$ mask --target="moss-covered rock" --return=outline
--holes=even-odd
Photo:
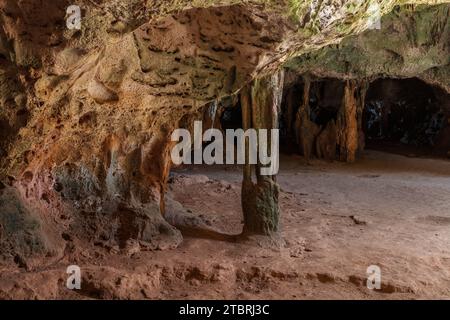
[[[37,254],[44,254],[48,252],[48,244],[46,238],[43,233],[39,219],[33,215],[29,208],[25,206],[17,191],[11,188],[7,188],[3,187],[0,191],[0,260],[4,259],[11,260],[15,259],[18,264],[24,263],[24,259]]]
[[[450,79],[449,75],[450,57],[450,5],[445,4],[436,6],[406,6],[396,7],[394,11],[381,20],[382,30],[369,30],[359,35],[346,38],[339,44],[326,47],[318,51],[293,59],[286,64],[287,68],[300,72],[310,72],[323,77],[327,76],[346,79],[353,78],[396,77],[419,77],[428,82],[439,85],[450,92]]]

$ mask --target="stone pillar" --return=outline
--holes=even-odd
[[[278,203],[279,193],[279,187],[276,182],[276,175],[269,176],[261,174],[262,165],[259,158],[256,165],[249,164],[249,153],[250,147],[247,140],[245,147],[246,153],[246,164],[244,167],[244,177],[242,187],[242,205],[244,217],[244,234],[273,235],[279,231],[279,207]],[[278,122],[282,93],[284,76],[283,72],[279,72],[271,76],[256,80],[248,87],[244,88],[241,93],[241,100],[243,124],[244,131],[253,127],[258,131],[261,129],[278,129]],[[269,150],[271,150],[274,142],[270,140],[270,132],[269,135]],[[256,176],[256,182],[253,181],[252,177],[253,171]]]
[[[337,140],[339,149],[339,160],[344,161],[351,163],[355,161],[359,143],[358,134],[358,122],[357,109],[358,101],[356,91],[357,86],[355,81],[349,80],[345,83],[344,95],[341,108],[338,114],[337,122],[338,132]]]

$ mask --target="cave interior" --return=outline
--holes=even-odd
[[[444,158],[448,157],[450,142],[448,136],[448,117],[450,110],[448,106],[449,94],[438,87],[429,84],[417,78],[395,79],[391,78],[379,78],[368,81],[364,99],[364,104],[355,120],[360,122],[360,157],[365,148],[407,155],[428,156]],[[316,78],[311,83],[308,97],[310,113],[308,119],[316,129],[312,144],[317,144],[317,137],[321,135],[330,123],[336,124],[344,96],[345,80],[330,78]],[[284,87],[279,119],[280,139],[282,153],[305,155],[295,136],[295,116],[299,110],[305,87],[302,76],[296,76],[294,81]],[[216,127],[222,130],[233,129],[242,129],[242,111],[239,99],[228,98],[218,103],[206,106],[204,119],[208,126]],[[214,105],[217,118],[213,126],[209,116]],[[313,147],[312,156],[318,158],[324,158]],[[339,150],[336,144],[336,156],[328,160],[338,159]]]

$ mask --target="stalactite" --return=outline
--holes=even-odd
[[[214,126],[216,119],[218,109],[219,105],[219,101],[217,100],[215,100],[211,105],[209,108],[209,114],[211,121],[211,127],[214,128]]]
[[[220,118],[222,106],[219,100],[215,100],[210,104],[205,107],[203,113],[203,127],[205,131],[209,129],[218,128],[220,129]]]
[[[338,114],[337,123],[338,130],[337,139],[339,150],[339,159],[342,161],[351,162],[355,161],[359,143],[358,134],[358,123],[357,110],[358,100],[356,92],[357,87],[356,82],[352,80],[348,80],[345,85],[344,92],[344,96],[341,107]]]
[[[296,140],[307,162],[310,160],[315,144],[315,140],[320,130],[320,128],[315,123],[310,120],[310,110],[309,101],[311,82],[310,78],[308,76],[304,76],[304,84],[303,97],[302,102],[298,111],[296,115],[295,127],[296,133]]]
[[[242,188],[242,205],[244,216],[244,234],[274,235],[279,230],[279,208],[278,204],[279,190],[275,175],[269,176],[261,174],[262,165],[258,157],[258,165],[253,166],[249,164],[248,157],[250,147],[247,140],[246,145],[246,164],[244,167],[244,176]],[[241,93],[241,101],[243,124],[244,129],[253,128],[257,130],[264,129],[278,129],[278,122],[284,75],[282,71],[274,75],[261,79],[255,80],[251,87],[243,89]],[[274,149],[275,143],[269,139],[268,143],[270,152],[279,152]],[[253,182],[252,175],[253,168],[256,175],[256,183]]]

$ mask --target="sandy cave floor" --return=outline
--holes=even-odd
[[[140,252],[131,248],[126,253],[111,254],[101,248],[80,252],[77,259],[83,273],[82,291],[78,292],[69,291],[65,286],[67,261],[45,268],[28,272],[16,269],[0,269],[0,298],[46,298],[79,299],[100,298],[137,299],[407,299],[450,298],[450,161],[434,159],[414,158],[368,150],[363,159],[352,165],[314,160],[311,165],[306,165],[300,156],[283,156],[278,181],[281,187],[282,236],[287,245],[278,249],[262,245],[258,240],[235,243],[187,236],[179,249],[154,252]],[[210,221],[212,226],[226,233],[239,233],[241,229],[240,188],[242,170],[237,167],[216,166],[210,167],[199,166],[174,170],[170,191],[173,197],[192,213]],[[382,288],[379,292],[366,289],[366,270],[369,265],[379,265],[382,272]]]

